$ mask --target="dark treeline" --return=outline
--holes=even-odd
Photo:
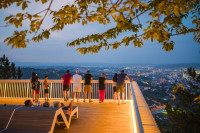
[[[20,78],[24,75],[23,74],[20,67],[16,68],[15,63],[12,62],[11,64],[9,60],[4,54],[3,57],[0,58],[0,79],[22,79]]]

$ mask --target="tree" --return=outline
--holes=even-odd
[[[16,68],[14,63],[12,61],[11,66],[11,77],[12,79],[16,79]]]
[[[3,79],[9,79],[10,77],[10,63],[7,57],[6,58],[4,54],[2,58],[0,58],[0,78]]]
[[[5,55],[4,53],[3,57],[0,58],[0,79],[8,79],[13,78],[11,79],[16,79],[16,68],[14,63],[12,61],[11,66],[9,60]],[[23,75],[23,73],[21,71],[20,67],[18,67],[17,74],[19,80]]]
[[[20,67],[18,67],[17,72],[17,78],[20,79],[22,79],[20,78],[24,75],[23,74],[21,70]]]
[[[174,95],[175,93],[176,99],[173,101],[169,101],[171,102],[167,103],[166,108],[169,118],[173,126],[174,125],[178,128],[178,132],[184,133],[188,133],[188,132],[192,133],[196,133],[199,132],[200,114],[200,75],[197,75],[195,69],[193,68],[189,68],[188,70],[189,76],[190,76],[192,80],[189,81],[189,84],[191,87],[187,89],[181,84],[175,85],[173,89]]]
[[[193,33],[194,40],[200,43],[200,0],[149,0],[145,1],[139,0],[74,0],[74,4],[70,5],[62,5],[64,6],[55,12],[52,8],[53,0],[37,0],[33,1],[27,0],[0,0],[0,9],[4,9],[8,8],[12,5],[15,5],[25,11],[29,7],[31,3],[40,2],[43,4],[49,2],[49,6],[45,9],[37,13],[33,14],[26,12],[17,13],[14,15],[10,15],[5,18],[6,26],[13,25],[17,28],[22,27],[24,30],[19,31],[15,30],[12,36],[8,37],[3,41],[12,46],[12,48],[25,48],[30,41],[37,42],[41,41],[44,39],[48,39],[52,32],[63,30],[64,27],[75,23],[82,23],[83,26],[91,22],[96,22],[105,25],[112,23],[113,27],[105,32],[86,36],[67,43],[67,46],[73,47],[78,45],[77,51],[83,54],[90,53],[96,53],[103,47],[107,50],[111,48],[116,49],[123,45],[128,47],[131,43],[136,47],[141,47],[145,41],[150,40],[159,42],[164,50],[169,51],[173,49],[174,43],[171,39],[172,36],[184,35],[188,33]],[[41,29],[42,24],[47,15],[52,16],[52,20],[54,24],[50,29]],[[125,36],[119,41],[112,42],[124,32],[129,32],[131,36]],[[29,28],[23,27],[23,20],[29,20],[30,24]],[[184,23],[184,19],[191,19],[191,25],[189,26]],[[146,22],[144,23],[140,20],[141,16],[145,17]],[[84,47],[84,45],[89,43],[92,44],[88,47]],[[40,16],[41,12],[45,15]]]
[[[4,71],[5,62],[6,58],[4,54],[3,57],[0,58],[0,79],[3,79],[3,74],[4,76],[3,72],[4,74],[3,69]]]

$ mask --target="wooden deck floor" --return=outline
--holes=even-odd
[[[85,102],[87,103],[83,103],[81,99],[79,103],[74,102],[76,103],[73,104],[79,107],[79,118],[77,119],[73,119],[71,123],[71,125],[69,129],[65,129],[64,130],[62,126],[56,126],[54,132],[57,133],[133,133],[133,126],[131,110],[131,105],[130,101],[126,101],[126,104],[116,105],[118,104],[108,100],[103,103],[98,103],[98,101],[97,100],[92,103],[88,103],[88,101]],[[0,99],[0,104],[23,104],[25,100],[26,99]],[[54,100],[50,100],[51,106],[53,101],[56,101]],[[65,102],[66,105],[70,102]],[[43,103],[43,100],[41,100],[41,103]],[[62,101],[64,104],[63,100]]]

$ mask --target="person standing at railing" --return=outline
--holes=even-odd
[[[30,81],[32,85],[32,95],[33,103],[35,101],[34,96],[35,95],[36,96],[35,92],[36,86],[35,81],[36,83],[36,73],[34,72],[32,72],[32,76],[30,80]]]
[[[79,75],[79,70],[78,72],[77,70],[75,75],[73,75],[73,102],[74,100],[76,91],[77,93],[77,102],[78,102],[81,90],[81,85],[82,77],[83,76]]]
[[[117,75],[117,85],[118,99],[118,106],[120,103],[120,90],[122,93],[122,104],[126,104],[124,101],[124,94],[125,90],[124,83],[126,77],[129,81],[131,79],[127,76],[128,75],[124,73],[124,70],[122,70],[120,74]]]
[[[64,101],[67,101],[69,96],[70,84],[71,79],[72,81],[72,77],[69,70],[67,70],[65,75],[63,76],[61,80],[63,81],[63,93]],[[67,92],[67,99],[66,96],[66,90]]]
[[[117,99],[117,74],[116,72],[112,80],[113,82],[112,87],[113,85],[114,98],[115,103]]]
[[[100,103],[104,102],[105,94],[105,88],[106,90],[105,82],[106,78],[104,72],[103,74],[102,72],[101,77],[99,77],[99,103]]]
[[[91,80],[93,80],[93,76],[91,75],[89,69],[85,75],[84,80],[85,78],[84,91],[84,101],[82,102],[85,102],[87,91],[88,91],[89,98],[89,102],[93,102],[91,99],[91,94],[92,90],[91,85]]]
[[[35,81],[36,87],[35,91],[36,89],[36,93],[35,102],[37,102],[38,104],[39,100],[40,88],[41,85],[39,80],[39,76],[36,77],[36,83]]]
[[[48,76],[45,76],[44,84],[44,88],[45,98],[45,102],[50,100],[48,98],[49,96],[49,87],[48,80]]]

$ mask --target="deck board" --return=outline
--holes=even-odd
[[[72,121],[69,129],[62,129],[65,127],[61,126],[56,126],[54,132],[57,133],[108,133],[133,133],[133,126],[131,110],[131,105],[130,101],[127,101],[126,104],[117,105],[117,103],[115,103],[111,100],[107,100],[103,103],[98,103],[98,101],[97,100],[92,103],[87,103],[89,102],[83,103],[81,99],[79,103],[74,102],[74,106],[79,106],[79,118],[77,119],[72,119]],[[24,99],[0,99],[0,104],[22,104],[26,100]],[[54,100],[50,100],[51,106],[53,101],[56,101]],[[66,105],[70,102],[65,102]],[[41,100],[41,103],[43,103],[43,100]]]

